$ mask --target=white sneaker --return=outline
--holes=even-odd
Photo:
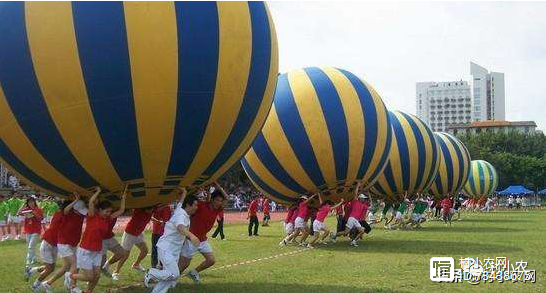
[[[83,292],[80,288],[76,287],[72,289],[71,288],[70,293],[83,293]]]
[[[15,240],[20,240],[20,235],[17,235],[15,238]]]
[[[311,249],[315,248],[310,244],[308,244],[307,243],[306,248]]]
[[[34,292],[38,292],[41,287],[41,282],[40,282],[36,280],[33,284],[32,283],[31,290]]]
[[[72,285],[72,279],[70,277],[70,272],[66,272],[64,275],[64,284],[65,288],[69,290],[70,292]]]
[[[200,284],[201,282],[199,274],[195,269],[191,269],[186,275],[190,278],[192,279],[195,284]]]
[[[352,243],[349,245],[356,247],[358,247],[358,245],[356,241],[354,240],[350,242]]]
[[[133,269],[143,273],[147,272],[146,271],[146,269],[140,265],[136,266],[133,265],[132,268]]]
[[[146,273],[144,277],[144,284],[146,288],[151,288],[154,286],[151,283],[151,282],[153,278],[154,277],[149,274],[149,271],[146,271]]]
[[[337,236],[333,231],[330,235],[330,237],[333,243],[334,241],[334,244],[337,240]]]
[[[287,244],[286,240],[283,239],[279,244],[279,246],[286,246]]]
[[[113,281],[118,281],[119,279],[119,273],[113,273],[112,272],[111,277]]]
[[[41,286],[42,290],[46,292],[47,293],[53,293],[53,289],[50,285],[45,282],[41,284]]]

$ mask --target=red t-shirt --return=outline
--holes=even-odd
[[[295,222],[296,217],[297,219],[298,213],[298,208],[294,209],[294,212],[291,218],[290,219],[290,223],[294,224]]]
[[[448,214],[450,213],[452,206],[452,201],[448,198],[446,198],[441,201],[442,213],[447,215]]]
[[[57,242],[59,244],[64,244],[76,247],[81,239],[83,221],[85,217],[73,209],[67,214],[63,215],[60,227],[59,228]]]
[[[351,208],[352,201],[348,201],[350,202],[347,202],[343,204],[344,214],[344,220],[346,221],[348,220]]]
[[[359,199],[355,199],[351,201],[351,206],[349,214],[349,217],[353,217],[358,220],[360,220],[364,217],[364,213],[367,211],[368,207],[369,206],[365,203],[361,203]]]
[[[61,210],[57,210],[54,214],[51,219],[51,221],[48,227],[44,232],[42,236],[42,239],[49,243],[51,245],[55,247],[57,243],[59,227],[60,227],[63,216],[63,211]]]
[[[269,199],[265,199],[262,204],[262,207],[263,213],[268,214],[270,211],[270,201]]]
[[[145,230],[146,226],[150,221],[154,210],[138,209],[134,209],[132,216],[125,229],[125,232],[134,236],[138,236]]]
[[[295,208],[291,208],[289,209],[284,221],[285,223],[289,223],[290,221],[290,220],[294,214],[297,209]]]
[[[196,212],[191,216],[190,231],[202,242],[207,240],[207,234],[212,228],[218,215],[223,209],[221,208],[217,210],[212,209],[210,203],[205,201],[200,201],[197,208]]]
[[[303,201],[298,205],[298,213],[297,217],[299,217],[305,220],[306,220],[309,218],[310,214],[310,210],[307,204],[307,202]]]
[[[343,215],[343,205],[340,205],[335,208],[336,215]]]
[[[115,236],[113,230],[116,224],[118,218],[110,218],[109,227],[109,228],[105,236],[105,239],[109,239]]]
[[[255,216],[257,215],[258,205],[258,201],[259,200],[256,199],[252,200],[248,208],[248,212],[250,216]]]
[[[84,249],[91,251],[102,251],[102,241],[106,238],[111,222],[110,218],[101,217],[97,211],[93,216],[86,216],[86,226],[79,246]]]
[[[316,214],[316,218],[315,219],[321,222],[325,222],[324,221],[328,214],[331,208],[332,207],[328,204],[324,204],[324,205],[320,207]]]
[[[171,206],[168,205],[154,209],[153,215],[153,219],[154,218],[163,222],[153,221],[152,222],[152,234],[159,235],[163,235],[164,231],[165,224],[170,218],[172,214]]]
[[[33,209],[25,209],[20,212],[25,216],[24,225],[24,233],[27,234],[40,234],[41,232],[41,221],[43,217],[43,214],[41,209],[37,207]]]

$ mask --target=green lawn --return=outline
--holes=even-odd
[[[496,212],[485,214],[464,214],[462,221],[455,222],[451,228],[437,222],[428,222],[421,230],[401,231],[389,231],[377,226],[358,248],[349,247],[348,242],[341,239],[338,243],[275,258],[229,267],[224,266],[298,250],[298,247],[278,247],[282,232],[281,224],[277,222],[266,228],[260,227],[260,237],[248,239],[245,225],[232,225],[225,228],[228,241],[211,240],[217,259],[216,269],[203,272],[201,276],[203,284],[195,286],[186,278],[182,279],[175,291],[207,292],[391,292],[486,291],[546,292],[546,210],[526,211]],[[497,283],[476,285],[435,283],[429,280],[429,259],[434,256],[451,256],[456,260],[462,257],[506,257],[514,263],[521,260],[529,262],[528,269],[536,269],[537,283]],[[29,283],[24,282],[22,276],[25,252],[25,243],[11,241],[0,243],[0,292],[29,292]],[[146,292],[142,284],[142,275],[129,269],[128,264],[122,273],[122,280],[115,283],[102,277],[96,292]],[[63,292],[61,279],[56,286],[57,292]],[[334,218],[328,221],[329,227],[334,227]],[[197,255],[192,266],[202,259]],[[149,257],[143,263],[149,267]]]

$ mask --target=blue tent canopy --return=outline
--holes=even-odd
[[[546,195],[546,188],[544,189],[539,191],[538,194],[541,195]]]
[[[521,194],[533,194],[533,191],[530,190],[521,185],[517,185],[515,186],[510,186],[504,190],[500,191],[499,194],[502,195]]]

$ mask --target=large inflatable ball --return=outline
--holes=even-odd
[[[391,127],[387,111],[380,97],[371,86],[348,71],[330,67],[310,67],[289,72],[279,76],[272,108],[262,130],[242,160],[242,164],[248,176],[258,189],[276,201],[287,203],[294,201],[299,195],[322,191],[325,197],[335,200],[342,196],[353,196],[354,184],[359,181],[366,185],[376,179],[386,163],[391,141]]]
[[[438,132],[434,134],[441,151],[440,160],[440,165],[435,179],[429,190],[430,194],[437,198],[441,198],[450,195],[455,195],[460,192],[464,185],[467,181],[469,173],[471,160],[469,152],[463,143],[458,139],[452,135],[447,133]]]
[[[270,109],[278,70],[277,43],[272,20],[263,2],[12,2],[0,4],[0,158],[14,171],[25,180],[48,193],[62,195],[76,191],[89,194],[91,188],[102,185],[106,198],[114,199],[125,183],[129,183],[128,207],[145,206],[172,199],[176,187],[198,185],[208,182],[219,176],[242,157],[261,128]]]
[[[498,177],[497,173],[495,169],[489,162],[482,160],[475,160],[471,162],[471,166],[468,180],[463,189],[464,193],[469,197],[477,199],[483,197],[487,197],[491,195],[496,189],[498,184]]]
[[[389,113],[393,131],[393,138],[388,163],[376,182],[369,191],[379,198],[386,198],[397,201],[401,199],[406,192],[409,196],[417,193],[421,193],[429,188],[436,176],[440,160],[439,148],[432,131],[425,123],[415,116],[398,111],[390,112]]]

